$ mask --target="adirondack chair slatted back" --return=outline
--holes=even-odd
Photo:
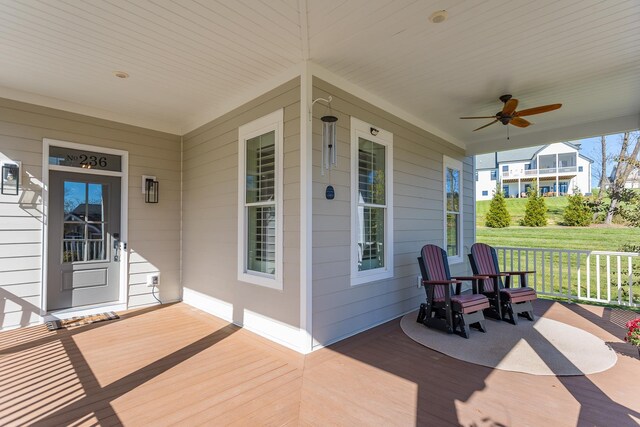
[[[433,245],[427,245],[423,246],[419,260],[422,276],[426,280],[450,280],[450,272],[448,264],[446,260],[447,256],[446,252],[440,247]],[[434,288],[434,300],[443,300],[445,297],[445,290],[444,286],[451,286],[449,285],[436,285]]]
[[[474,243],[471,248],[470,261],[471,261],[473,273],[478,275],[487,274],[498,274],[499,272],[497,255],[494,248],[488,245],[481,243]],[[484,292],[490,292],[494,291],[494,280],[485,280],[484,287]],[[496,281],[502,288],[500,277]]]

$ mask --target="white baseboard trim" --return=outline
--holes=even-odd
[[[183,290],[183,302],[207,313],[213,315],[236,325],[295,351],[303,354],[305,353],[300,329],[258,313],[245,309],[242,314],[242,321],[234,320],[233,304],[218,299],[185,287]]]
[[[343,340],[368,330],[398,318],[402,317],[407,314],[416,311],[416,308],[414,308],[405,312],[380,321],[373,324],[341,336],[331,340],[325,344],[321,344],[314,340],[313,345],[312,352],[329,346]]]

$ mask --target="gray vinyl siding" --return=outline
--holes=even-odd
[[[417,308],[424,297],[424,290],[416,287],[416,277],[419,271],[416,259],[423,244],[431,243],[444,246],[443,183],[443,155],[463,161],[463,226],[464,250],[467,254],[474,238],[473,171],[472,157],[466,157],[463,150],[349,94],[315,77],[313,83],[313,99],[332,97],[332,114],[338,117],[338,167],[321,177],[321,115],[325,114],[322,108],[315,108],[313,120],[313,336],[317,344],[325,345]],[[350,115],[393,133],[394,261],[394,278],[356,286],[350,286],[350,199]],[[465,258],[465,262],[451,266],[452,274],[464,274],[470,272]],[[325,200],[325,187],[330,184],[335,187],[335,200]]]
[[[43,227],[41,182],[42,178],[42,156],[43,138],[47,138],[129,151],[129,231],[128,246],[130,250],[128,301],[130,308],[155,302],[146,283],[146,274],[159,271],[161,275],[161,297],[165,300],[177,300],[180,296],[180,257],[180,137],[168,134],[6,99],[0,99],[0,159],[22,161],[20,196],[0,196],[0,327],[9,328],[28,325],[39,320],[41,292],[41,266]],[[160,203],[156,205],[144,204],[140,180],[143,174],[156,176],[160,182]]]
[[[183,286],[233,305],[233,319],[235,323],[242,324],[245,309],[295,327],[299,327],[300,311],[299,263],[300,245],[299,225],[300,205],[300,83],[299,79],[294,79],[184,136],[183,219]],[[237,281],[238,212],[238,128],[243,125],[284,107],[283,184],[283,291]]]

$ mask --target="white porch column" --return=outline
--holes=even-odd
[[[557,171],[556,173],[556,184],[555,193],[555,197],[558,197],[559,195],[559,177]]]
[[[521,178],[518,178],[518,198],[520,197],[522,192],[521,189]]]

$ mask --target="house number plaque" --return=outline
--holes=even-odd
[[[114,171],[121,172],[121,157],[117,155],[73,149],[63,147],[51,146],[49,154],[49,164],[54,165],[88,169],[92,169]]]

